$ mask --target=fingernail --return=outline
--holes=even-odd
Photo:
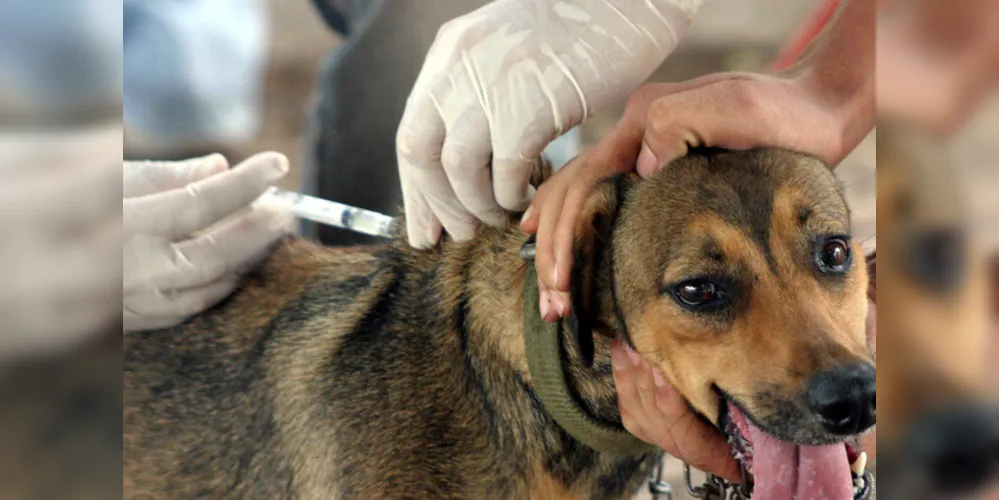
[[[532,217],[534,212],[534,206],[532,205],[527,208],[527,209],[523,214],[520,220],[520,224],[522,225]]]
[[[273,181],[281,178],[286,175],[289,169],[289,164],[287,159],[285,156],[278,153],[263,153],[267,155],[269,162],[272,168],[268,170],[268,180]]]
[[[653,368],[653,377],[654,383],[656,387],[661,388],[665,386],[666,382],[664,377],[658,368]]]
[[[623,371],[629,368],[629,361],[627,356],[623,350],[618,348],[612,348],[611,354],[612,358],[612,365],[614,370],[619,371]]]
[[[642,361],[640,356],[632,349],[630,345],[624,344],[624,348],[633,365],[637,367],[640,365]]]
[[[569,314],[571,308],[571,304],[567,293],[557,291],[553,293],[558,297],[561,307],[559,311],[560,316],[564,318]]]
[[[557,312],[558,316],[564,318],[565,316],[565,304],[559,292],[555,292],[551,295],[554,305],[555,311]]]
[[[546,319],[546,322],[550,311],[551,306],[549,293],[546,289],[541,289],[539,297],[539,310],[542,318]]]
[[[691,132],[686,132],[684,136],[685,137],[684,141],[681,146],[682,146],[684,151],[687,151],[691,148],[695,148],[700,146],[700,141],[698,137]]]
[[[212,153],[203,158],[203,163],[199,161],[200,163],[209,165],[208,169],[215,171],[223,171],[228,169],[228,162],[225,156],[220,153]]]
[[[655,171],[659,165],[659,162],[649,147],[644,142],[636,163],[636,170],[641,175],[649,175]]]

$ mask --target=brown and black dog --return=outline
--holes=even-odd
[[[124,355],[124,485],[126,498],[600,499],[629,498],[639,489],[659,455],[618,456],[589,449],[561,430],[536,397],[525,356],[523,312],[523,287],[529,264],[517,255],[527,236],[517,230],[485,230],[471,243],[445,242],[429,252],[410,249],[401,236],[384,247],[327,249],[302,240],[285,241],[230,299],[179,327],[127,336]],[[852,498],[849,441],[875,423],[875,372],[865,339],[867,275],[859,246],[851,240],[849,210],[833,173],[818,160],[791,152],[767,149],[744,152],[698,150],[666,167],[650,181],[624,176],[605,181],[589,200],[576,230],[571,327],[562,330],[564,369],[579,405],[595,418],[620,427],[610,359],[610,341],[623,340],[656,364],[701,416],[727,432],[755,478],[757,499]]]

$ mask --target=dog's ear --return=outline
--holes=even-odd
[[[623,203],[628,189],[639,177],[633,175],[617,175],[602,182],[588,199],[577,221],[574,238],[573,262],[570,274],[570,313],[567,319],[567,324],[585,366],[592,366],[594,358],[593,328],[599,318],[601,302],[599,287],[601,279],[608,279],[607,286],[611,286],[612,272],[607,272],[612,265],[611,240],[618,213]]]

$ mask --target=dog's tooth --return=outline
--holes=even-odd
[[[866,452],[860,452],[857,459],[851,466],[851,470],[857,477],[862,477],[866,469],[867,460],[867,456]]]

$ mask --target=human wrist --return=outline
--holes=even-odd
[[[832,160],[834,165],[859,144],[874,126],[876,119],[876,87],[875,52],[873,48],[877,42],[876,31],[877,0],[842,0],[834,17],[824,31],[812,42],[812,46],[796,65],[777,75],[791,80],[792,87],[805,98],[821,107],[822,118],[832,121],[823,125],[836,131],[837,152],[826,160]]]
[[[823,115],[829,120],[827,124],[836,137],[829,140],[835,141],[834,151],[831,156],[832,166],[837,164],[865,138],[874,127],[876,120],[876,81],[873,73],[855,74],[845,78],[825,72],[806,69],[789,78],[789,83],[799,95],[820,107]]]

